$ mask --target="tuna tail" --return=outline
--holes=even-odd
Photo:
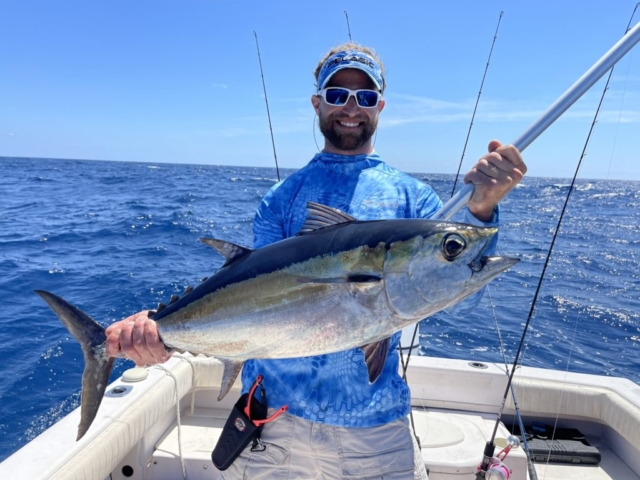
[[[81,439],[89,428],[95,417],[105,392],[115,358],[107,358],[105,351],[105,344],[106,340],[105,329],[86,314],[60,297],[45,291],[37,290],[35,292],[45,301],[80,344],[84,355],[85,365],[82,380],[81,409],[81,421],[78,427],[77,441]]]

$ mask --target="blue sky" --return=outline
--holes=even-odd
[[[377,49],[387,66],[387,105],[381,117],[375,148],[387,162],[407,172],[448,173],[456,172],[500,12],[504,13],[462,170],[466,171],[484,151],[491,138],[511,143],[622,36],[637,0],[439,1],[282,1],[112,0],[108,2],[5,0],[0,4],[0,43],[3,47],[0,81],[0,156],[13,156],[234,165],[273,166],[274,162],[253,30],[258,34],[278,157],[281,167],[301,168],[316,152],[313,111],[308,97],[314,92],[312,71],[323,54],[334,44],[349,40],[344,12],[348,12],[353,39]],[[640,178],[640,45],[618,63],[580,175],[584,178]],[[531,176],[572,176],[603,88],[602,80],[523,153]],[[640,10],[632,23],[640,21]]]

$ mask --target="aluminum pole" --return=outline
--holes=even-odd
[[[585,93],[610,69],[640,41],[640,22],[633,27],[599,60],[578,80],[536,121],[512,144],[521,152],[527,147]],[[443,220],[448,220],[468,203],[474,191],[474,184],[466,184],[431,218]]]

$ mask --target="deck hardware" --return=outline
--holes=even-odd
[[[122,374],[121,380],[128,383],[137,382],[144,380],[148,377],[148,370],[143,367],[135,367],[127,370]]]
[[[106,392],[105,396],[112,397],[122,397],[126,395],[132,390],[132,386],[123,385],[119,385],[114,387],[110,390]]]
[[[474,368],[481,369],[487,369],[488,367],[488,365],[484,363],[480,362],[468,362],[468,365]]]

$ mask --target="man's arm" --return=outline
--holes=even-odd
[[[467,206],[470,212],[479,220],[483,222],[490,222],[494,215],[496,206],[522,179],[527,170],[526,166],[518,150],[512,145],[503,146],[498,140],[492,140],[488,146],[489,153],[483,156],[465,176],[464,183],[474,183],[474,192]]]
[[[156,323],[148,317],[149,311],[141,311],[123,320],[114,323],[106,329],[106,354],[112,358],[121,353],[132,360],[139,366],[159,364],[167,361],[171,356],[160,340]],[[278,241],[285,237],[285,233],[282,222],[277,215],[273,213],[273,196],[274,188],[264,198],[256,214],[254,224],[254,249]]]
[[[263,198],[258,208],[254,217],[253,229],[254,237],[254,248],[259,248],[277,242],[287,237],[286,233],[282,212],[278,212],[278,203],[275,195],[277,184]]]
[[[526,166],[518,150],[512,145],[503,146],[500,142],[493,140],[488,145],[489,153],[482,157],[465,176],[465,183],[474,183],[474,193],[467,206],[465,217],[465,222],[476,226],[499,227],[499,203],[522,179],[527,170]],[[477,305],[483,296],[486,286],[459,303],[447,309],[447,312],[464,316],[470,313]],[[495,254],[499,235],[495,235],[485,252],[488,256]]]

